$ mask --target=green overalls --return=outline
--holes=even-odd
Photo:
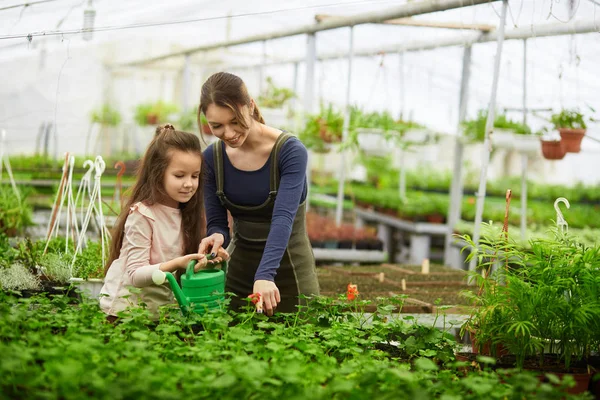
[[[223,192],[224,184],[222,141],[216,141],[213,147],[214,155],[217,195],[222,205],[230,211],[234,222],[232,239],[227,249],[230,255],[226,279],[226,292],[233,292],[238,296],[232,298],[231,307],[236,309],[249,303],[244,299],[253,292],[254,278],[264,251],[270,229],[274,206],[280,179],[279,174],[278,157],[281,147],[291,135],[283,132],[277,139],[270,154],[270,194],[263,204],[256,206],[239,206],[229,201]],[[320,294],[314,256],[306,230],[306,201],[299,205],[293,224],[291,235],[275,277],[275,283],[280,292],[281,301],[275,310],[279,312],[297,312],[297,304],[305,304],[306,300],[298,299],[299,293],[308,296]]]

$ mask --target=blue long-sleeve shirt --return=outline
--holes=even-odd
[[[280,175],[280,181],[271,222],[271,226],[262,258],[255,275],[255,280],[265,280],[274,281],[277,271],[291,235],[293,223],[298,207],[306,198],[307,192],[306,171],[308,155],[305,147],[296,137],[291,137],[281,147],[278,160]],[[244,206],[257,206],[264,203],[270,192],[269,184],[270,178],[270,157],[260,169],[253,171],[246,171],[240,170],[233,166],[225,152],[223,148],[224,193],[228,200],[237,205]],[[230,239],[226,208],[221,203],[216,194],[216,178],[213,151],[213,143],[204,151],[205,165],[205,174],[204,194],[207,222],[207,235],[220,232],[225,238],[224,247],[228,246]]]

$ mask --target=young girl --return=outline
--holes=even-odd
[[[198,189],[202,184],[202,153],[199,138],[191,133],[176,131],[172,125],[159,126],[144,156],[131,197],[121,212],[113,233],[109,259],[105,272],[105,283],[101,291],[100,308],[112,319],[121,311],[130,306],[144,302],[153,315],[157,315],[158,307],[174,302],[174,297],[168,284],[156,286],[152,281],[152,273],[156,270],[174,272],[179,269],[185,269],[190,260],[197,260],[196,271],[207,265],[206,255],[198,253],[198,246],[204,235],[205,224],[203,194]],[[226,251],[220,251],[215,261],[228,258]],[[130,287],[142,288],[139,294],[129,292]]]

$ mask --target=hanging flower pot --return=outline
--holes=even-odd
[[[579,153],[581,149],[581,142],[586,133],[586,129],[580,128],[581,129],[563,128],[558,129],[561,137],[561,141],[566,152]]]
[[[542,152],[544,158],[551,160],[558,160],[563,159],[566,153],[562,140],[541,140]]]

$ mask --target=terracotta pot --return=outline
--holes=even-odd
[[[440,214],[431,214],[427,216],[427,222],[432,223],[439,224],[443,224],[445,219],[444,215]]]
[[[547,159],[552,160],[558,160],[563,159],[566,153],[562,140],[560,141],[547,141],[541,140],[542,152],[543,156]]]
[[[209,125],[207,124],[202,124],[202,133],[208,135],[212,135],[212,132]]]
[[[148,114],[146,117],[146,121],[148,125],[156,125],[158,122],[158,115],[154,114]]]
[[[475,354],[480,354],[484,356],[492,356],[491,348],[491,344],[489,341],[481,344],[477,341],[475,336],[476,334],[475,330],[470,330],[469,335],[472,346],[472,352]],[[495,357],[501,357],[509,354],[508,350],[501,344],[496,344],[495,349]]]
[[[575,386],[570,388],[566,389],[566,392],[570,394],[581,394],[587,392],[589,389],[591,379],[593,375],[589,373],[584,372],[574,373],[564,373],[548,371],[543,371],[533,370],[531,371],[539,372],[538,379],[542,382],[548,382],[548,378],[546,377],[546,373],[552,373],[562,380],[568,375],[572,376],[575,382]]]
[[[566,152],[579,153],[581,149],[581,142],[586,133],[586,129],[578,129],[562,128],[558,129],[561,137],[561,141]]]

